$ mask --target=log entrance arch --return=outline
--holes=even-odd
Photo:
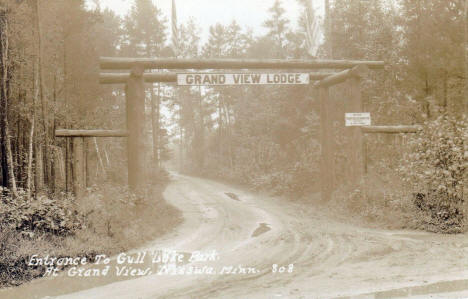
[[[177,83],[177,73],[173,70],[181,70],[185,73],[189,70],[273,70],[277,71],[286,70],[299,70],[309,72],[310,82],[315,81],[315,87],[319,89],[321,128],[321,175],[322,197],[325,201],[330,198],[333,187],[333,176],[334,170],[333,159],[334,149],[331,140],[331,123],[328,112],[331,108],[328,99],[328,87],[346,81],[351,84],[350,96],[352,103],[353,112],[362,112],[360,82],[362,76],[370,69],[383,69],[384,61],[323,60],[277,59],[197,59],[123,58],[101,57],[100,62],[101,70],[113,71],[101,73],[99,79],[101,84],[125,84],[127,131],[97,130],[57,130],[55,136],[80,138],[87,137],[127,137],[128,179],[129,188],[135,191],[143,180],[145,165],[143,159],[143,146],[145,115],[144,111],[145,95],[145,83]],[[358,127],[352,129],[353,143],[349,150],[353,168],[356,172],[355,181],[359,181],[365,169],[363,165],[362,130]],[[73,178],[74,192],[78,194],[83,185],[83,175],[78,175]],[[78,149],[74,155],[74,163],[83,163]],[[144,71],[153,69],[164,70],[172,70],[172,72],[149,73]],[[368,133],[380,127],[367,127]],[[73,169],[84,169],[77,164]],[[328,70],[325,72],[316,72],[316,70]]]

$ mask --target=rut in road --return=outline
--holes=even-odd
[[[220,269],[225,266],[258,268],[257,273],[232,275],[151,275],[134,279],[109,277],[105,280],[88,280],[79,284],[74,280],[60,277],[55,280],[33,282],[35,292],[31,292],[31,285],[19,286],[29,295],[21,298],[42,298],[46,295],[62,295],[55,298],[70,299],[85,298],[271,298],[275,296],[287,298],[331,298],[426,284],[448,279],[468,278],[468,241],[465,235],[451,236],[436,235],[422,232],[378,230],[355,226],[333,220],[324,210],[313,206],[255,194],[210,180],[174,174],[173,180],[164,192],[165,199],[182,210],[185,220],[175,231],[135,251],[171,249],[187,253],[199,251],[217,250],[220,259],[209,264],[215,268]],[[70,293],[54,294],[49,290],[62,289],[65,282]],[[234,193],[240,200],[234,200],[225,194]],[[202,262],[186,263],[186,265],[203,266]],[[282,267],[286,269],[284,273],[274,272]]]

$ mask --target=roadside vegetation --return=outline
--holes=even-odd
[[[113,255],[142,245],[168,232],[181,222],[180,212],[174,207],[166,203],[162,197],[162,192],[168,182],[166,178],[141,190],[138,195],[128,191],[126,187],[114,184],[105,184],[100,187],[95,186],[88,188],[85,196],[78,201],[72,195],[60,194],[51,196],[41,195],[35,198],[27,198],[22,190],[18,190],[20,197],[13,200],[8,190],[4,190],[0,199],[0,287],[18,285],[44,274],[46,266],[29,266],[28,262],[32,255],[56,257],[86,257],[91,260],[98,254]]]
[[[418,210],[420,223],[427,230],[453,233],[464,231],[467,218],[466,188],[467,184],[468,158],[468,118],[457,119],[449,116],[443,115],[432,121],[424,123],[422,131],[412,138],[407,139],[410,150],[404,154],[399,171],[407,190],[411,191],[412,201]]]
[[[404,228],[419,229],[442,233],[458,233],[465,232],[467,227],[467,205],[466,201],[467,183],[468,152],[465,144],[468,139],[467,118],[457,119],[443,114],[436,119],[423,123],[420,131],[415,134],[393,137],[397,142],[388,142],[386,152],[391,155],[391,159],[384,159],[372,165],[368,175],[359,187],[354,189],[345,186],[337,191],[334,201],[334,207],[342,210],[342,212],[349,211],[360,220],[364,219],[368,223],[389,228]],[[345,205],[339,204],[345,201]]]

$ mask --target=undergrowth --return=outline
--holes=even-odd
[[[8,190],[3,190],[0,199],[0,287],[15,286],[40,276],[45,272],[45,266],[27,266],[31,255],[63,257],[86,257],[91,260],[98,254],[110,255],[136,247],[165,233],[177,225],[181,220],[180,212],[172,206],[166,203],[161,194],[167,183],[167,179],[157,184],[143,188],[135,195],[122,186],[108,184],[101,187],[92,187],[87,189],[86,195],[78,200],[69,195],[59,194],[52,196],[39,196],[28,199],[25,192],[19,192],[19,197],[13,200]]]
[[[379,179],[367,177],[367,182],[362,181],[360,185],[353,188],[344,185],[336,190],[329,205],[338,212],[339,215],[346,215],[348,220],[354,221],[358,224],[363,224],[376,227],[388,229],[421,229],[421,215],[414,205],[410,197],[406,196],[404,189],[399,184],[398,180],[387,181],[385,182]]]
[[[387,154],[380,161],[373,164],[370,173],[360,185],[351,187],[343,185],[335,192],[332,205],[352,215],[354,219],[365,220],[369,223],[392,228],[407,228],[418,229],[440,233],[463,233],[466,229],[467,205],[466,201],[467,187],[468,151],[467,144],[468,134],[466,117],[461,119],[456,119],[442,115],[436,119],[425,123],[417,134],[406,136],[392,151],[387,149],[388,144],[378,144],[377,149]]]

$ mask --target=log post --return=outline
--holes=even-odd
[[[334,172],[333,153],[333,145],[330,138],[332,138],[332,133],[329,116],[329,91],[328,87],[319,87],[320,109],[321,143],[321,195],[322,201],[330,201],[332,193]]]
[[[73,142],[73,190],[76,197],[79,198],[82,196],[85,188],[85,172],[84,165],[85,167],[84,158],[84,138],[80,137],[72,138]]]
[[[84,166],[85,188],[89,187],[91,185],[90,182],[90,177],[88,156],[89,152],[89,139],[87,138],[82,138],[83,140],[83,150],[84,162]]]
[[[71,172],[70,157],[70,151],[71,153],[70,146],[70,142],[69,138],[66,138],[65,149],[65,189],[66,193],[71,192],[69,191],[73,188],[70,187],[72,178]]]
[[[349,178],[352,186],[357,186],[358,183],[360,183],[364,173],[363,147],[363,135],[360,127],[349,127],[349,133],[350,139],[349,150],[348,155],[350,163],[350,174]],[[351,113],[362,112],[362,104],[360,84],[360,77],[356,76],[348,78],[349,90],[349,95],[350,99],[347,111],[345,112]]]
[[[125,90],[126,98],[126,115],[128,135],[127,142],[128,174],[128,184],[130,189],[136,191],[140,185],[144,183],[144,172],[145,168],[144,159],[144,136],[145,114],[145,89],[143,75],[144,70],[143,66],[136,65],[132,68],[130,77],[127,82]]]
[[[367,176],[368,172],[368,142],[367,137],[364,133],[363,135],[362,144],[362,154],[363,172],[365,177]]]

